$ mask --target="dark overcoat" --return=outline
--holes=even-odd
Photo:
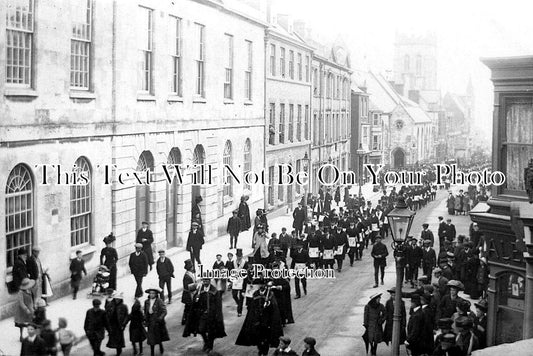
[[[247,231],[251,227],[251,223],[250,212],[248,204],[244,201],[241,201],[240,206],[239,204],[238,216],[241,220],[241,231]]]
[[[363,324],[366,328],[368,332],[368,337],[370,343],[374,342],[379,343],[383,341],[383,324],[385,320],[385,308],[382,303],[376,304],[370,302],[365,306],[364,311],[364,322]]]
[[[129,265],[131,272],[134,276],[143,276],[147,274],[148,272],[148,258],[145,253],[141,251],[139,255],[137,257],[136,252],[131,253],[130,256],[129,261]]]
[[[151,230],[147,229],[148,230],[144,231],[141,229],[137,231],[136,243],[141,243],[143,246],[143,251],[146,255],[148,259],[148,263],[149,265],[153,265],[154,264],[154,260],[152,248],[152,244],[154,241],[153,235]],[[146,242],[141,240],[146,239]]]
[[[393,333],[394,304],[392,298],[386,301],[385,308],[386,317],[383,342],[384,340],[387,344],[392,341]],[[404,301],[402,299],[401,306],[401,310],[400,333],[400,344],[404,343],[406,339],[406,310]]]
[[[112,302],[108,303],[105,310],[109,329],[108,330],[108,341],[106,346],[109,348],[114,348],[116,349],[125,347],[124,333],[124,329],[129,321],[128,314],[128,310],[127,306],[123,304],[122,300],[114,299]]]
[[[291,289],[290,284],[287,280],[282,278],[278,278],[273,280],[273,286],[280,286],[283,288],[280,290],[273,290],[274,295],[275,295],[279,310],[282,324],[293,324],[294,320],[292,310]]]
[[[155,345],[170,340],[165,322],[165,318],[167,314],[167,310],[165,305],[163,301],[158,297],[156,297],[156,300],[153,306],[153,313],[151,314],[149,313],[150,303],[150,299],[145,300],[144,313],[145,319],[148,331],[147,332],[147,343],[150,345]]]
[[[254,293],[250,302],[245,320],[236,341],[236,345],[247,346],[257,345],[265,341],[272,347],[278,347],[279,343],[279,337],[283,335],[283,331],[280,314],[276,298],[273,294],[270,295],[268,304],[266,302],[266,295],[259,290]]]
[[[90,340],[103,340],[105,336],[105,331],[108,327],[108,325],[105,311],[101,309],[97,309],[91,308],[86,312],[86,316],[84,324],[84,328],[86,336]]]
[[[186,247],[187,251],[191,251],[191,249],[197,250],[196,251],[201,249],[205,241],[204,240],[204,234],[202,230],[201,229],[197,229],[195,234],[191,228],[191,230],[188,236],[187,245]]]
[[[135,342],[141,342],[147,339],[147,335],[146,330],[143,324],[144,320],[144,316],[141,307],[140,302],[136,301],[132,307],[131,313],[129,316],[130,325],[129,328],[129,334],[130,342],[134,343]]]
[[[183,337],[187,337],[193,335],[208,333],[216,338],[221,338],[226,336],[222,311],[222,302],[221,295],[213,285],[210,285],[207,292],[203,290],[203,286],[197,289],[193,297],[193,304],[191,314],[187,320],[183,333]]]

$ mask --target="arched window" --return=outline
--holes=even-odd
[[[249,138],[247,138],[245,142],[244,149],[244,166],[243,173],[245,174],[252,171],[252,159],[251,146],[251,142]],[[251,190],[251,186],[249,184],[245,184],[245,189],[250,190]]]
[[[18,164],[10,173],[7,180],[5,195],[5,208],[6,238],[6,259],[7,267],[12,267],[14,263],[18,249],[23,248],[30,250],[33,243],[33,181],[30,172],[24,164]]]
[[[410,60],[409,55],[405,55],[404,58],[404,71],[407,72],[409,71],[410,67]]]
[[[72,185],[70,188],[70,205],[71,227],[71,246],[73,247],[91,243],[91,222],[92,208],[91,171],[89,163],[85,157],[79,157],[76,161],[74,171],[79,175],[85,176],[88,180],[88,184],[84,185]]]
[[[231,177],[232,177],[229,169],[225,168],[226,166],[232,168],[232,150],[231,143],[228,139],[225,144],[223,155],[223,159],[224,169],[223,168],[224,176],[224,183],[223,193],[224,197],[232,197],[233,193],[233,183]]]
[[[150,185],[136,185],[136,222],[138,228],[142,221],[149,221],[150,213]],[[154,170],[154,160],[153,156],[150,151],[143,151],[140,156],[137,163],[137,167],[136,171],[143,177],[145,170],[147,175]]]

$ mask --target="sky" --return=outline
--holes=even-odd
[[[438,85],[443,92],[464,93],[469,79],[471,77],[476,98],[475,105],[475,127],[490,136],[492,127],[493,87],[490,78],[490,70],[481,63],[480,58],[522,55],[533,55],[533,1],[529,0],[484,1],[476,0],[424,0],[274,0],[275,12],[291,14],[294,19],[302,19],[313,28],[313,33],[322,36],[324,40],[342,40],[350,52],[352,61],[352,67],[356,69],[370,69],[380,72],[392,69],[394,35],[396,31],[411,34],[423,34],[429,31],[435,31],[438,39]]]

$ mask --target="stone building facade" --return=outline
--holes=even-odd
[[[0,231],[7,241],[0,245],[0,265],[5,266],[5,282],[9,281],[12,264],[18,249],[40,246],[42,264],[48,268],[57,296],[66,292],[70,275],[68,265],[76,250],[82,250],[88,271],[94,272],[97,266],[103,237],[114,231],[121,265],[127,264],[126,257],[132,250],[136,231],[143,220],[150,221],[156,248],[182,248],[190,225],[192,200],[202,195],[201,212],[207,239],[215,238],[225,229],[228,217],[238,205],[242,194],[250,194],[250,209],[263,205],[263,186],[238,184],[223,167],[231,166],[238,178],[248,171],[262,172],[264,164],[264,47],[265,23],[219,3],[190,0],[178,0],[173,2],[147,1],[68,0],[45,2],[7,0],[0,7],[0,30],[7,39],[7,45],[0,48],[0,148],[1,184],[0,211],[6,212],[5,219],[0,219]],[[183,184],[167,184],[162,163],[211,164],[215,185],[193,185],[190,178],[195,169],[187,169]],[[8,316],[15,300],[2,288],[0,316]],[[70,186],[74,173],[89,176],[89,184]],[[49,164],[47,185],[43,184],[42,164]],[[148,168],[150,184],[138,184],[133,172],[145,180]],[[60,185],[56,183],[58,164],[62,169]],[[106,168],[116,167],[106,178]],[[220,184],[223,178],[229,178],[227,186]]]

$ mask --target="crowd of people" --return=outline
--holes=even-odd
[[[347,256],[350,267],[360,259],[367,248],[374,263],[374,288],[384,284],[384,272],[389,251],[382,240],[389,236],[388,214],[400,198],[413,210],[422,209],[435,198],[438,188],[429,181],[422,186],[394,188],[389,192],[384,190],[376,205],[346,188],[341,201],[341,191],[320,190],[318,195],[307,197],[307,206],[301,201],[293,212],[293,222],[290,234],[284,226],[279,234],[269,228],[266,212],[259,208],[252,222],[246,196],[226,224],[231,246],[225,262],[219,253],[212,270],[242,270],[248,272],[245,278],[198,278],[196,267],[201,261],[201,252],[205,237],[199,210],[200,196],[196,200],[197,209],[192,209],[191,226],[186,246],[191,256],[185,263],[181,301],[184,305],[182,337],[201,335],[204,343],[203,351],[210,355],[218,355],[213,349],[215,340],[226,336],[222,307],[223,293],[231,293],[238,317],[245,315],[241,330],[235,341],[236,345],[256,347],[258,355],[268,355],[270,348],[275,348],[274,355],[300,355],[290,345],[291,341],[284,331],[284,327],[295,322],[292,311],[292,289],[297,300],[307,295],[307,279],[294,277],[294,290],[289,279],[252,274],[255,263],[273,270],[332,269],[341,274]],[[404,246],[404,282],[414,290],[401,296],[412,300],[409,314],[402,300],[401,340],[414,355],[469,355],[473,350],[484,347],[487,304],[485,294],[488,278],[484,239],[475,223],[471,225],[469,237],[457,233],[450,218],[439,217],[439,227],[436,237],[427,224],[423,224],[420,238],[409,236]],[[163,250],[158,250],[159,258],[154,260],[152,251],[153,235],[147,222],[143,222],[135,241],[135,251],[129,257],[130,270],[136,281],[134,302],[130,310],[124,303],[116,282],[118,254],[113,245],[115,238],[112,233],[104,239],[105,246],[100,255],[101,267],[92,285],[93,296],[105,298],[104,308],[99,298],[93,299],[93,307],[86,312],[84,330],[95,355],[102,355],[101,346],[107,330],[108,341],[106,345],[120,355],[125,347],[124,331],[129,323],[129,336],[135,355],[142,355],[144,341],[149,345],[151,355],[164,352],[163,342],[170,340],[165,320],[167,304],[172,302],[171,282],[174,277],[174,266]],[[60,349],[66,356],[78,338],[67,327],[67,321],[62,317],[58,322],[59,328],[52,330],[50,321],[46,317],[48,278],[38,259],[39,249],[35,246],[31,258],[21,249],[13,271],[20,300],[15,325],[20,328],[23,355],[57,355]],[[372,295],[364,313],[365,342],[374,356],[380,342],[391,342],[395,289],[391,288],[391,300],[384,305],[380,303],[381,294]],[[79,250],[70,267],[73,298],[76,299],[81,280],[87,273]],[[239,234],[253,228],[252,253],[246,257],[238,246]],[[143,290],[142,282],[155,263],[160,286]],[[307,336],[304,341],[305,348],[301,355],[320,355],[315,348],[317,339]],[[482,201],[487,193],[469,189],[468,195],[474,194],[476,201]],[[470,301],[457,295],[461,291],[477,301],[472,312]],[[145,293],[148,297],[142,306],[141,298]],[[22,338],[24,326],[29,336]]]

